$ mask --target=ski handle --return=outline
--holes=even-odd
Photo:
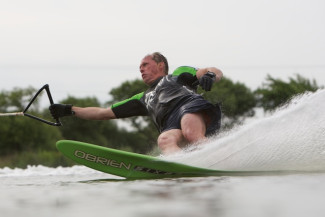
[[[31,100],[22,113],[23,113],[23,115],[39,121],[40,121],[49,125],[56,126],[62,126],[62,124],[59,119],[54,119],[57,121],[55,122],[48,121],[30,114],[26,113],[29,108],[31,105],[42,91],[45,89],[48,96],[49,101],[51,105],[54,104],[52,96],[50,92],[49,85],[47,84],[45,84],[42,88],[38,90],[38,91]]]

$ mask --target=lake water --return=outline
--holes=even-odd
[[[90,216],[109,216],[128,217],[133,216],[144,217],[158,216],[156,217],[184,216],[195,217],[199,216],[244,217],[280,216],[287,217],[324,216],[325,210],[324,204],[325,196],[325,173],[305,173],[281,175],[258,176],[190,178],[129,181],[122,181],[116,177],[98,172],[81,166],[76,166],[69,168],[49,168],[39,166],[28,168],[24,170],[18,169],[0,169],[0,178],[1,182],[0,189],[0,211],[2,217],[17,216],[31,217],[40,216],[58,216],[62,217],[75,216],[85,217]]]
[[[62,217],[75,216],[118,216],[161,217],[180,216],[195,217],[199,216],[242,217],[272,217],[276,216],[287,217],[324,216],[325,210],[325,106],[325,90],[320,90],[315,93],[306,94],[296,98],[289,104],[270,115],[260,116],[250,120],[229,132],[224,132],[209,141],[199,150],[181,153],[173,156],[163,157],[164,159],[201,167],[225,170],[250,171],[267,171],[267,173],[253,176],[227,176],[196,178],[126,181],[112,175],[104,174],[82,166],[76,166],[68,168],[49,168],[41,166],[31,166],[26,169],[14,169],[4,168],[0,169],[0,212],[2,217],[17,216],[29,217],[40,216],[58,216]]]

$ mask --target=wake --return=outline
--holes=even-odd
[[[325,90],[319,90],[314,93],[309,93],[295,97],[289,104],[269,116],[250,121],[246,124],[230,132],[226,132],[210,141],[200,150],[184,154],[167,157],[170,160],[194,166],[222,170],[247,171],[325,171]]]

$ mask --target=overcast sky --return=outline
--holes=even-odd
[[[26,84],[36,84],[26,78],[25,71],[34,67],[55,68],[64,68],[65,77],[61,79],[76,85],[90,79],[91,73],[87,73],[76,80],[79,75],[66,73],[68,68],[100,68],[111,69],[115,67],[125,68],[129,73],[115,73],[111,71],[106,75],[115,82],[107,86],[114,86],[128,78],[139,78],[138,65],[143,56],[154,51],[160,51],[167,57],[172,69],[180,65],[189,65],[198,67],[215,66],[223,70],[225,76],[247,83],[254,81],[258,82],[265,77],[265,72],[289,75],[293,73],[300,73],[318,79],[319,84],[325,84],[325,0],[177,0],[165,0],[161,1],[145,0],[0,0],[0,70],[1,74],[0,89]],[[63,75],[40,75],[40,70],[29,70],[34,79],[47,81],[65,86],[63,81],[56,83],[54,79]],[[15,78],[24,74],[26,80],[18,82]]]

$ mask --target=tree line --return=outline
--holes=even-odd
[[[116,121],[93,121],[83,120],[71,117],[62,118],[63,127],[53,127],[25,117],[1,117],[0,122],[0,158],[6,158],[6,156],[20,155],[26,153],[45,153],[44,156],[56,152],[55,142],[62,139],[67,139],[76,140],[139,153],[147,153],[155,147],[158,133],[152,122],[146,117],[134,117],[125,119],[133,130],[128,130],[122,127],[119,127]],[[249,117],[254,116],[254,109],[257,107],[263,108],[264,111],[271,111],[287,102],[295,95],[308,91],[313,92],[322,87],[317,85],[316,81],[307,79],[299,75],[289,78],[289,82],[274,78],[268,75],[262,85],[255,90],[252,90],[242,83],[233,81],[226,77],[214,86],[210,92],[204,92],[199,87],[198,92],[211,102],[221,104],[223,116],[222,123],[222,129],[227,129]],[[90,97],[78,98],[71,96],[58,102],[82,107],[95,106],[107,107],[113,103],[123,100],[147,89],[145,84],[141,80],[124,81],[120,86],[109,91],[112,100],[101,104],[96,97]],[[22,111],[37,90],[31,86],[27,88],[15,88],[10,91],[0,91],[0,112],[3,113],[15,111]],[[47,119],[51,119],[48,109],[41,109],[39,102],[35,101],[29,110],[30,113]]]

